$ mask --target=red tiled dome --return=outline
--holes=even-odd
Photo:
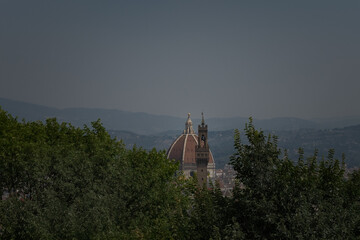
[[[175,140],[169,149],[167,155],[169,159],[174,159],[180,161],[181,164],[193,164],[196,166],[195,152],[195,148],[197,144],[198,135],[194,134],[182,134]],[[214,162],[213,156],[210,150],[209,164]]]
[[[188,118],[185,124],[185,129],[183,133],[174,141],[168,150],[167,155],[168,159],[174,159],[180,162],[180,167],[186,176],[190,176],[192,172],[196,172],[196,168],[195,148],[198,141],[198,137],[195,133],[192,126],[192,122],[190,118],[190,114],[188,114]],[[215,164],[213,156],[210,149],[208,168],[208,170],[211,178],[215,176]]]

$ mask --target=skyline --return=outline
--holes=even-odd
[[[360,101],[360,47],[359,16],[360,2],[312,1],[291,2],[281,1],[268,2],[264,1],[249,2],[227,1],[185,1],[177,2],[155,1],[129,1],[111,2],[81,1],[73,2],[51,1],[1,1],[0,6],[0,97],[58,108],[79,107],[116,109],[120,110],[183,117],[189,112],[196,115],[204,112],[206,117],[245,117],[252,116],[256,118],[291,117],[309,118],[326,117],[360,116],[360,109],[357,105]]]

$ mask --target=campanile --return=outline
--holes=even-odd
[[[208,173],[207,168],[209,160],[209,156],[208,135],[208,127],[209,126],[205,125],[204,116],[202,112],[202,120],[201,125],[198,125],[198,139],[197,144],[195,148],[196,157],[197,175],[199,187],[207,184],[207,177]]]

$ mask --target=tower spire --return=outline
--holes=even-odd
[[[202,186],[207,184],[207,180],[208,174],[207,168],[209,161],[209,155],[210,153],[207,139],[208,137],[208,129],[206,124],[205,126],[204,116],[202,112],[202,120],[201,125],[198,125],[198,140],[196,148],[195,146],[196,160],[197,170],[198,186]]]

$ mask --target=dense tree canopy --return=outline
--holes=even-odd
[[[277,145],[277,138],[256,130],[251,120],[244,130],[248,142],[240,143],[240,131],[235,132],[235,152],[230,161],[237,173],[237,183],[230,198],[223,196],[217,183],[211,183],[208,188],[198,188],[195,178],[186,180],[178,171],[178,165],[167,158],[164,152],[155,150],[147,151],[140,148],[126,149],[121,142],[111,138],[99,121],[93,122],[91,127],[76,128],[69,124],[59,123],[54,119],[48,119],[46,123],[19,121],[0,109],[0,193],[3,199],[0,203],[0,239],[7,239],[276,239],[353,239],[360,235],[360,172],[347,173],[343,162],[334,158],[334,151],[330,150],[327,158],[319,157],[316,150],[312,156],[306,158],[300,148],[297,161],[290,160],[285,152],[281,152]]]
[[[0,237],[6,239],[69,239],[138,238],[155,239],[182,238],[181,219],[187,217],[188,200],[183,193],[185,184],[181,178],[174,176],[179,166],[167,159],[165,153],[154,150],[148,152],[137,147],[127,151],[122,143],[111,138],[99,121],[93,122],[91,128],[86,126],[82,129],[64,123],[60,124],[54,119],[48,119],[46,123],[38,122],[20,122],[0,109],[0,193],[4,199],[0,204]]]
[[[299,149],[299,157],[297,161],[291,161],[287,156],[286,152],[282,155],[277,146],[277,138],[270,136],[266,137],[263,132],[255,129],[250,118],[250,122],[244,130],[248,140],[247,144],[240,143],[239,131],[235,132],[235,153],[231,159],[232,164],[237,173],[237,177],[243,185],[234,189],[232,202],[234,211],[233,217],[235,217],[246,237],[250,239],[339,239],[356,238],[359,234],[358,230],[359,222],[359,175],[358,171],[345,175],[345,164],[334,158],[334,150],[330,150],[326,159],[317,155],[317,151],[311,156],[305,159],[304,158],[302,149]]]

